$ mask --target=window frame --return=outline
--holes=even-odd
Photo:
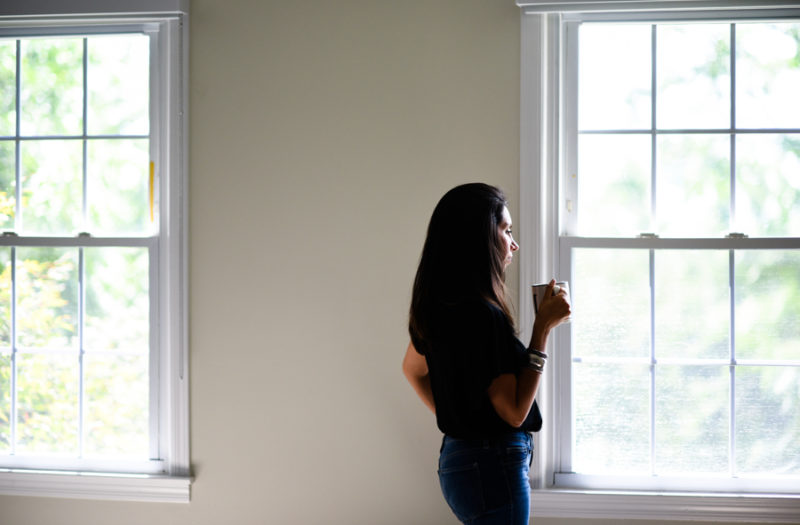
[[[150,151],[154,205],[158,209],[154,234],[136,239],[126,238],[124,243],[150,247],[150,450],[154,459],[144,462],[53,461],[48,459],[0,461],[0,494],[28,495],[139,501],[189,502],[190,492],[188,357],[188,200],[188,2],[184,0],[141,0],[110,6],[101,1],[91,0],[82,5],[79,12],[49,2],[6,6],[0,10],[0,35],[10,38],[46,34],[60,35],[143,32],[150,36]],[[120,239],[84,237],[44,238],[11,235],[0,238],[0,245],[31,246],[73,246],[78,247],[120,245]]]
[[[625,21],[661,19],[773,18],[800,14],[799,10],[785,9],[790,5],[797,7],[797,2],[764,2],[754,11],[755,2],[692,1],[670,2],[604,2],[596,1],[585,2],[517,2],[523,9],[521,20],[521,94],[520,203],[521,245],[529,248],[521,252],[519,309],[523,338],[527,338],[532,328],[532,306],[528,300],[530,283],[546,281],[551,275],[570,275],[568,251],[575,247],[626,247],[640,249],[675,249],[679,248],[724,249],[800,247],[800,239],[731,238],[697,239],[621,238],[585,238],[569,236],[574,230],[574,220],[566,220],[576,196],[568,153],[577,147],[577,94],[567,85],[568,67],[576,67],[575,61],[567,61],[570,25],[580,20],[605,21]],[[630,484],[611,485],[608,480],[561,473],[571,450],[571,363],[569,330],[562,329],[553,331],[550,345],[555,349],[550,367],[546,370],[538,398],[546,419],[555,423],[545,427],[538,437],[531,483],[533,490],[533,512],[535,516],[662,519],[700,519],[793,522],[800,511],[800,493],[796,485],[786,484],[778,491],[760,492],[757,482],[709,489],[707,483],[697,483],[693,486],[657,483],[632,489]],[[698,10],[687,11],[684,6]]]

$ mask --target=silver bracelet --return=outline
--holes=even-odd
[[[526,363],[526,367],[534,371],[539,373],[543,373],[545,363],[545,359],[539,356],[529,352],[528,356],[528,362]]]
[[[545,359],[548,357],[546,353],[540,351],[532,348],[531,348],[527,351],[531,354],[533,354]]]

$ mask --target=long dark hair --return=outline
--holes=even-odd
[[[506,197],[500,189],[483,183],[471,183],[455,187],[445,194],[438,203],[432,215],[413,287],[409,324],[409,332],[417,350],[424,352],[425,342],[429,340],[432,316],[435,307],[444,304],[456,304],[469,300],[482,299],[500,308],[513,326],[513,318],[507,297],[504,272],[504,255],[500,249],[499,226],[503,218],[503,211],[507,204]]]

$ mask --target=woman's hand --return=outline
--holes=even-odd
[[[563,287],[554,295],[553,292],[556,281],[552,279],[548,284],[541,303],[538,308],[538,312],[535,321],[542,324],[548,328],[551,329],[563,323],[569,316],[571,312],[566,291]]]
[[[561,324],[568,318],[571,313],[570,305],[567,299],[567,294],[565,289],[561,288],[557,294],[553,295],[555,281],[554,279],[549,282],[542,300],[538,307],[538,312],[535,318],[532,336],[529,348],[533,348],[538,350],[543,351],[546,345],[546,341],[550,331],[557,326]]]

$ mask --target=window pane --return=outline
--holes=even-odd
[[[797,405],[800,398],[800,370],[796,367],[736,367],[736,468],[738,473],[757,474],[800,474],[800,410]]]
[[[658,251],[655,256],[655,346],[656,358],[708,358],[727,359],[729,355],[730,302],[729,289],[729,257],[727,251],[681,251]]]
[[[11,427],[10,423],[11,419],[11,355],[0,352],[0,453],[8,453],[11,449]]]
[[[656,433],[655,444],[656,470],[657,474],[674,473],[728,473],[729,400],[730,392],[729,368],[725,366],[671,366],[663,365],[656,368]]]
[[[657,128],[662,129],[717,129],[730,127],[730,24],[664,24],[657,27]]]
[[[619,365],[574,363],[573,368],[573,383],[575,387],[575,447],[573,461],[573,470],[582,473],[591,473],[650,472],[649,431],[649,365]]]
[[[148,409],[149,403],[148,356],[97,356],[89,354],[85,359],[85,387],[86,407],[85,454],[96,456],[135,456],[143,458],[149,457],[149,432]]]
[[[21,175],[22,193],[22,228],[25,234],[60,235],[74,235],[81,228],[82,220],[82,143],[76,140],[44,140],[21,142],[22,171]]]
[[[745,233],[751,236],[800,236],[800,135],[776,134],[766,135],[737,135],[736,140],[736,231]]]
[[[649,135],[579,135],[578,199],[580,208],[578,214],[578,229],[580,235],[613,236],[634,236],[652,229],[650,224],[651,206],[651,140]]]
[[[5,351],[10,351],[11,347],[11,274],[12,270],[10,257],[11,249],[7,247],[0,247],[0,352]]]
[[[20,128],[22,136],[61,135],[81,135],[83,130],[82,114],[83,110],[83,42],[81,38],[45,39],[21,40],[21,117]]]
[[[146,355],[149,351],[149,271],[148,252],[146,248],[85,248],[86,283],[86,302],[84,342],[87,352],[117,350],[140,353]]]
[[[0,40],[0,136],[14,136],[16,128],[16,40]]]
[[[149,40],[148,36],[135,34],[94,37],[88,38],[88,106],[87,125],[89,134],[137,134],[144,135],[149,132]]]
[[[0,246],[0,453],[10,450],[11,437],[10,432],[11,410],[11,312],[10,306],[11,302],[11,273],[10,248]]]
[[[580,26],[579,73],[581,81],[579,89],[579,129],[650,129],[651,81],[651,26],[640,24],[584,24]]]
[[[800,106],[797,102],[800,88],[800,23],[743,23],[736,26],[736,59],[737,77],[736,110],[737,126],[747,128],[800,128]]]
[[[19,346],[27,348],[78,348],[78,250],[73,248],[17,248],[17,341]]]
[[[14,220],[16,213],[16,186],[15,163],[15,143],[7,140],[0,143],[0,230],[13,230],[15,226]]]
[[[88,155],[87,184],[90,231],[111,235],[142,234],[146,232],[150,223],[149,206],[149,166],[148,143],[147,139],[117,139],[113,140],[93,140],[88,142]]]
[[[661,135],[657,141],[657,233],[664,236],[690,237],[719,236],[729,233],[730,205],[730,137],[721,135]]]
[[[77,352],[74,354],[20,354],[17,358],[18,367],[17,382],[18,401],[17,434],[17,451],[21,453],[55,453],[78,454],[78,395],[79,373]]]
[[[574,342],[573,356],[578,357],[650,357],[650,307],[649,256],[646,250],[620,250],[574,249],[572,300],[573,307],[572,323]]]
[[[736,355],[738,359],[758,359],[795,360],[800,359],[800,251],[765,250],[761,251],[737,251],[735,257],[735,275]]]

